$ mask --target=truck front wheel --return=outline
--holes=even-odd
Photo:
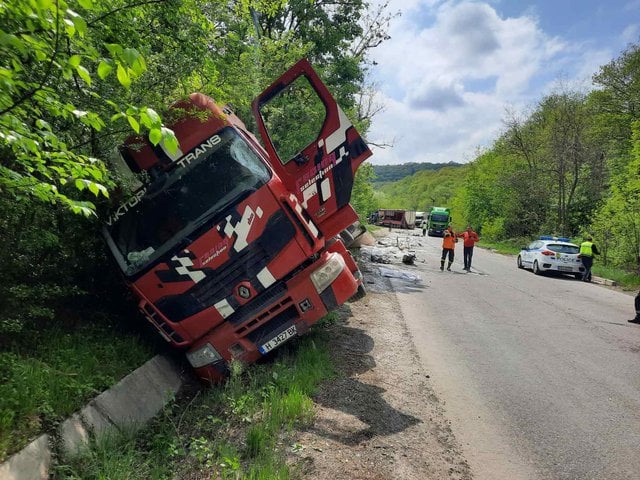
[[[365,297],[367,292],[366,293],[366,289],[363,284],[359,284],[356,293],[348,300],[351,301],[357,301]]]

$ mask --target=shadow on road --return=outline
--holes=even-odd
[[[329,328],[329,334],[332,338],[331,347],[339,375],[338,379],[332,381],[324,386],[314,400],[324,407],[342,412],[350,418],[345,419],[342,415],[326,419],[312,427],[314,433],[347,445],[354,445],[377,436],[387,436],[401,431],[422,421],[412,416],[405,414],[390,405],[381,395],[387,390],[379,386],[361,380],[357,377],[375,368],[376,364],[371,352],[374,347],[374,340],[362,330],[347,326],[345,321],[352,315],[349,306],[343,306],[339,311],[342,320]]]

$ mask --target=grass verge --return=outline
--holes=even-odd
[[[125,336],[107,326],[88,325],[71,331],[65,331],[61,329],[47,329],[30,332],[29,336],[12,342],[0,355],[0,462],[6,459],[8,455],[24,447],[30,440],[80,408],[88,400],[112,385],[129,372],[138,367],[151,356],[150,348],[133,336]]]
[[[635,290],[640,288],[640,276],[636,274],[621,269],[608,266],[599,265],[596,257],[595,263],[592,269],[594,275],[614,281],[625,290]]]
[[[293,340],[279,349],[264,363],[253,365],[244,372],[241,364],[233,364],[231,377],[225,384],[198,390],[173,403],[137,437],[125,434],[103,439],[82,455],[57,468],[55,479],[138,479],[207,478],[261,480],[284,480],[296,478],[296,471],[285,462],[287,453],[301,447],[291,444],[292,430],[311,424],[313,417],[313,402],[311,397],[320,382],[334,375],[334,369],[328,351],[325,325],[335,321],[336,313],[331,313],[306,336]]]

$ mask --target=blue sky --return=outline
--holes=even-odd
[[[393,144],[385,148],[374,148],[373,164],[416,162],[468,162],[474,158],[478,149],[489,146],[499,134],[507,115],[524,115],[545,95],[562,85],[585,91],[592,88],[591,77],[600,67],[615,58],[631,43],[640,43],[640,0],[592,0],[523,2],[512,0],[390,0],[390,11],[400,11],[401,15],[393,21],[389,31],[392,38],[371,52],[376,64],[369,76],[377,91],[376,100],[385,109],[374,117],[368,140],[374,144]]]

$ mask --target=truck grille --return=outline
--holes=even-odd
[[[243,280],[254,278],[261,269],[265,266],[269,259],[267,252],[258,245],[255,246],[249,245],[242,253],[237,256],[228,264],[217,270],[215,274],[207,277],[193,288],[189,292],[194,301],[203,306],[208,306],[218,301],[226,296],[229,290]]]
[[[263,287],[255,282],[257,275],[271,260],[295,235],[295,228],[283,212],[278,210],[270,219],[260,237],[237,254],[231,256],[229,261],[217,269],[204,269],[206,277],[183,294],[166,296],[157,301],[157,306],[164,314],[168,318],[174,322],[178,322],[212,306],[223,299],[229,300],[233,295],[233,288],[239,283],[246,280],[251,281],[255,289],[260,292]]]
[[[227,319],[236,326],[240,324],[252,317],[285,294],[287,288],[285,282],[280,282],[267,290],[262,294],[256,297],[246,305],[242,307]]]
[[[155,312],[151,305],[147,304],[141,309],[147,319],[160,333],[163,338],[168,341],[179,345],[184,343],[184,339],[165,321]]]

